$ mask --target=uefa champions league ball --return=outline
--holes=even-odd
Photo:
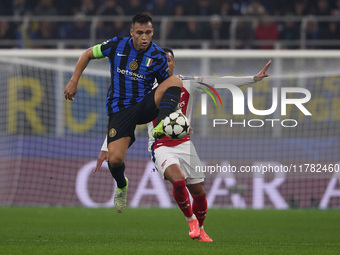
[[[184,138],[189,132],[189,125],[188,120],[184,114],[180,111],[177,111],[172,113],[164,119],[163,124],[163,129],[166,136],[174,140],[178,140]]]

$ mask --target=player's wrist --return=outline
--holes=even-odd
[[[79,79],[72,77],[69,82],[70,85],[77,87],[78,85],[78,83]]]
[[[259,82],[258,81],[262,80],[262,77],[258,77],[256,74],[253,78],[254,83],[255,82]]]

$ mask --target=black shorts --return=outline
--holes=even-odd
[[[157,117],[159,111],[156,107],[154,97],[155,89],[148,93],[142,101],[130,107],[114,113],[109,116],[108,130],[107,139],[108,144],[113,141],[117,140],[124,137],[131,137],[131,141],[129,146],[131,146],[135,140],[135,131],[136,125],[141,124],[145,124],[153,120]]]

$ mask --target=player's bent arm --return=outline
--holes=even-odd
[[[72,81],[73,79],[78,83],[80,77],[82,73],[85,69],[90,61],[95,58],[94,54],[93,53],[93,46],[82,53],[78,60],[76,65],[75,70],[71,79]]]
[[[94,54],[93,53],[93,48],[89,48],[81,54],[76,64],[74,72],[70,80],[65,89],[64,93],[65,99],[73,100],[75,95],[76,95],[78,83],[81,75],[87,66],[90,61],[91,60],[95,58]]]

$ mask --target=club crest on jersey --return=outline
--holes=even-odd
[[[117,133],[117,131],[113,128],[111,128],[109,132],[109,137],[114,137]]]
[[[134,71],[135,70],[138,68],[138,64],[136,60],[134,59],[131,63],[130,61],[129,68]]]
[[[153,61],[154,60],[150,58],[146,58],[146,62],[145,63],[147,67],[150,67]]]

